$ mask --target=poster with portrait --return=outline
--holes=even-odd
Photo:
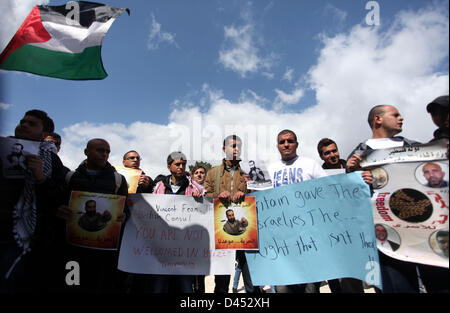
[[[25,140],[9,137],[0,137],[0,156],[2,167],[2,172],[4,177],[8,179],[24,179],[27,168],[26,156],[31,154],[35,155],[39,155],[40,141],[33,141]]]
[[[137,188],[138,186],[139,178],[142,172],[142,170],[138,169],[129,168],[122,166],[114,165],[115,168],[117,172],[125,177],[127,182],[128,188],[128,193],[131,194],[136,193]]]
[[[240,203],[232,203],[226,207],[218,198],[214,198],[214,219],[215,241],[215,248],[219,250],[222,249],[249,250],[258,250],[258,238],[257,215],[255,197],[245,197],[244,201]]]
[[[361,164],[371,169],[374,177],[373,187],[374,193],[372,197],[373,211],[378,249],[389,256],[402,260],[449,268],[448,248],[449,180],[449,164],[445,154],[447,150],[445,143],[437,142],[437,143],[405,148],[384,149],[385,151],[376,151],[379,156],[383,156],[381,160],[369,155],[373,166],[368,167],[369,162]],[[373,167],[374,162],[381,165]]]
[[[247,188],[250,190],[263,190],[272,188],[272,183],[271,178],[266,165],[264,161],[260,160],[244,160],[240,162],[240,166],[242,170],[246,174],[247,184]]]
[[[68,242],[73,245],[95,249],[116,250],[118,248],[121,225],[120,219],[122,215],[125,203],[126,196],[110,194],[105,194],[76,191],[72,191],[69,206],[72,212],[72,218],[66,223],[66,237]]]

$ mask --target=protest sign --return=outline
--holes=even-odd
[[[244,201],[226,206],[217,198],[214,199],[214,214],[215,236],[215,249],[221,249],[258,250],[258,240],[257,217],[255,199],[255,197],[245,197]]]
[[[24,140],[11,137],[0,137],[0,158],[2,166],[3,176],[8,179],[22,179],[25,177],[25,173],[28,167],[27,168],[26,156],[31,154],[34,155],[39,155],[39,149],[41,142],[37,141]]]
[[[123,210],[126,197],[112,194],[105,194],[76,191],[72,191],[69,206],[72,211],[72,218],[66,223],[66,234],[67,240],[70,244],[78,246],[96,249],[117,250],[119,243],[121,224],[115,220],[123,213]]]
[[[374,193],[372,199],[373,213],[376,226],[377,244],[379,250],[387,255],[401,260],[449,268],[448,247],[448,235],[449,191],[448,187],[449,175],[449,166],[445,154],[447,150],[445,143],[439,142],[429,144],[411,147],[377,150],[367,156],[368,162],[361,163],[364,165],[385,164],[376,168],[370,167],[374,176]],[[384,158],[393,155],[397,158]],[[386,159],[392,163],[386,164]]]
[[[134,202],[130,209],[131,216],[126,223],[121,245],[118,268],[123,271],[142,274],[185,275],[207,275],[212,274],[227,275],[234,274],[235,250],[215,250],[214,245],[214,215],[212,198],[201,198],[197,200],[191,196],[155,194],[134,194],[129,197]]]
[[[140,174],[141,176],[142,170],[138,169],[128,168],[127,167],[114,165],[115,168],[117,172],[125,177],[127,182],[128,188],[128,193],[131,194],[136,193],[137,188],[138,186],[139,178]]]
[[[446,159],[446,144],[445,140],[439,141],[421,145],[406,146],[384,149],[380,149],[374,150],[363,156],[363,159],[360,164],[363,168],[393,163],[408,162],[427,161],[435,160]]]
[[[363,280],[374,286],[381,287],[381,282],[371,206],[369,186],[362,180],[361,171],[349,174],[334,175],[253,193],[256,198],[259,234],[259,252],[245,252],[253,285],[285,285],[314,282],[343,277],[351,277]]]
[[[343,174],[347,171],[344,169],[324,169],[324,170],[327,175],[328,176],[342,174]]]
[[[247,189],[252,190],[263,190],[272,188],[271,178],[264,161],[260,160],[250,160],[246,161],[241,161],[240,166],[242,170],[247,176]]]

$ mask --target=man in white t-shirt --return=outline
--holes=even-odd
[[[298,143],[296,134],[290,130],[283,130],[278,134],[277,141],[277,146],[281,156],[281,160],[278,161],[269,165],[268,170],[272,180],[274,188],[284,185],[287,185],[321,177],[328,176],[322,168],[317,162],[312,159],[298,156],[297,153]]]
[[[281,160],[273,163],[268,166],[268,171],[271,176],[274,188],[281,186],[300,182],[308,180],[328,176],[322,168],[317,162],[309,158],[297,156],[298,143],[296,134],[293,131],[285,129],[279,133],[277,139],[277,146],[281,156]],[[282,286],[275,286],[276,292],[279,293],[310,293],[319,292],[320,282],[313,284],[301,284]]]

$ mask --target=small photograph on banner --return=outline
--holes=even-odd
[[[69,243],[78,246],[96,249],[104,249],[115,250],[118,248],[121,225],[117,220],[123,212],[126,197],[118,195],[93,193],[88,192],[72,191],[69,206],[72,211],[72,218],[67,222],[66,229],[66,235]]]
[[[433,188],[443,188],[448,187],[449,177],[449,169],[448,162],[440,161],[429,162],[423,163],[416,168],[415,175],[417,181],[421,184],[426,187]]]
[[[255,197],[245,197],[244,201],[240,203],[233,203],[228,206],[224,205],[218,198],[214,198],[215,241],[215,248],[218,249],[254,250],[258,250],[258,237],[257,216],[255,200]]]
[[[377,246],[381,247],[386,250],[391,251],[395,251],[400,247],[401,243],[400,235],[392,227],[382,224],[376,224],[375,227],[375,231],[377,242]]]
[[[436,231],[430,236],[429,241],[430,246],[435,253],[444,258],[449,259],[449,233],[448,229],[446,230],[440,230]]]

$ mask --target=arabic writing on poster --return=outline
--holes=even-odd
[[[408,146],[385,149],[380,149],[372,151],[371,153],[365,156],[360,164],[363,167],[379,166],[385,164],[403,162],[426,161],[445,159],[447,150],[446,142],[442,141],[438,141],[436,142],[422,145]]]

